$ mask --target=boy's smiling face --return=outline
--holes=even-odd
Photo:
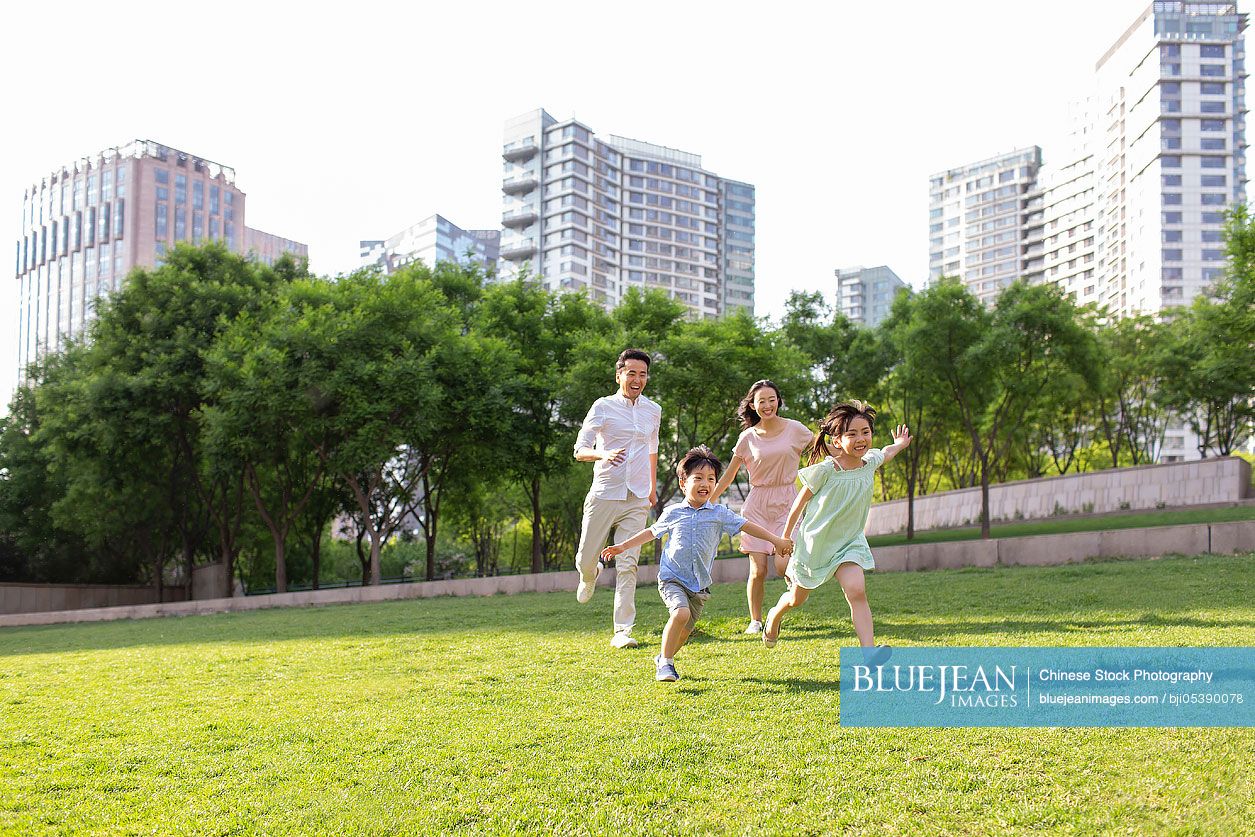
[[[718,482],[718,478],[714,469],[709,464],[702,464],[687,474],[682,481],[681,486],[686,500],[693,508],[700,508],[710,499]]]

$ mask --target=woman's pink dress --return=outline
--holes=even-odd
[[[782,531],[792,504],[797,494],[796,483],[801,455],[814,436],[806,425],[791,419],[782,419],[786,426],[774,436],[765,437],[754,427],[741,432],[733,452],[743,460],[749,474],[751,488],[741,513],[747,519],[778,535]],[[741,532],[740,551],[774,554],[774,547],[771,543]]]

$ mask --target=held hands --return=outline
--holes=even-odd
[[[792,555],[794,548],[794,543],[791,539],[778,537],[771,540],[778,554],[785,558]]]
[[[619,545],[612,545],[604,548],[601,554],[603,561],[608,560],[626,551],[624,547]]]
[[[893,432],[893,436],[894,444],[902,448],[909,446],[911,438],[907,425],[898,425]]]

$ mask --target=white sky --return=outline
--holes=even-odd
[[[247,225],[309,243],[313,270],[330,275],[355,268],[359,239],[384,238],[437,211],[466,228],[499,226],[502,126],[507,118],[541,106],[560,120],[574,115],[591,128],[699,153],[707,169],[757,186],[757,314],[776,316],[791,289],[833,289],[835,267],[886,264],[917,287],[927,274],[927,176],[938,171],[1030,144],[1061,154],[1067,102],[1088,88],[1095,62],[1148,4],[1148,0],[1061,0],[1033,4],[982,0],[790,4],[730,2],[454,2],[405,6],[368,0],[334,5],[259,2],[90,4],[72,0],[63,4],[8,3],[0,13],[0,74],[7,128],[0,137],[0,200],[12,244],[19,236],[23,189],[66,162],[138,138],[151,139],[232,167],[247,198]],[[0,394],[6,406],[16,375],[17,281],[0,284]]]

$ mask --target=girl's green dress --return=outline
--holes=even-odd
[[[852,470],[844,470],[831,458],[800,470],[798,475],[801,482],[813,495],[800,522],[795,539],[795,549],[788,566],[787,575],[802,587],[813,590],[828,580],[842,563],[853,562],[867,570],[874,569],[874,560],[864,532],[873,494],[874,472],[884,461],[883,449],[873,448],[864,453],[862,467]]]

